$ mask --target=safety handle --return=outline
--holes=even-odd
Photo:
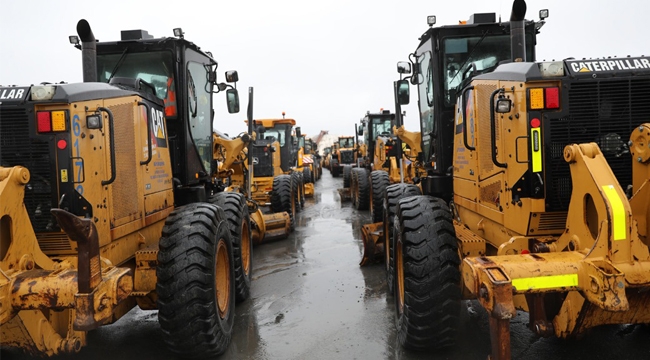
[[[504,89],[498,89],[493,91],[490,97],[490,116],[491,138],[492,160],[494,164],[498,167],[503,168],[507,168],[507,163],[503,163],[499,162],[497,158],[496,135],[496,127],[495,123],[496,119],[495,114],[495,96],[500,93],[504,92]]]
[[[462,109],[461,110],[463,117],[463,137],[464,145],[468,150],[473,151],[475,150],[475,147],[469,145],[467,137],[467,123],[468,125],[466,114],[466,107],[463,100],[463,104],[461,104]],[[465,88],[462,92],[462,99],[464,100],[467,92],[474,89],[474,86],[472,86]]]
[[[115,147],[114,146],[115,142],[114,137],[114,118],[112,112],[108,108],[102,107],[97,108],[98,111],[107,113],[108,117],[109,129],[109,134],[110,150],[109,152],[110,156],[111,172],[111,177],[107,180],[101,181],[101,185],[108,185],[114,182],[116,177],[115,151]]]
[[[142,161],[141,160],[140,165],[147,165],[151,162],[152,158],[152,150],[151,129],[152,125],[150,116],[151,116],[150,105],[144,102],[137,102],[138,106],[144,106],[146,110],[147,126],[147,135],[148,153],[148,157],[146,161]]]

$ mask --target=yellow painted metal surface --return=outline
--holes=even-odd
[[[529,290],[552,289],[562,289],[564,290],[578,287],[578,273],[574,274],[554,275],[512,279],[512,286],[519,290]]]

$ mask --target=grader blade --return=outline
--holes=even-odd
[[[253,243],[257,245],[263,242],[286,238],[290,233],[290,219],[289,214],[285,212],[269,214],[263,214],[259,207],[255,212],[251,212],[252,228],[252,233]]]
[[[381,262],[384,252],[383,223],[376,223],[372,224],[367,224],[362,226],[362,239],[364,247],[364,252],[361,261],[359,265],[362,266],[372,264],[377,262]]]

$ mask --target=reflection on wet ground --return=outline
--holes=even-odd
[[[475,302],[465,302],[462,313],[458,344],[448,351],[419,353],[404,350],[398,345],[395,332],[393,296],[387,294],[384,268],[379,264],[361,268],[358,264],[362,256],[361,225],[370,221],[369,212],[357,212],[349,202],[341,203],[337,189],[342,186],[342,178],[334,178],[326,171],[315,186],[316,194],[313,199],[307,199],[305,207],[297,218],[296,231],[288,238],[254,247],[251,299],[237,305],[232,343],[221,359],[392,359],[406,360],[425,359],[485,360],[491,348],[486,312]],[[579,339],[570,341],[538,338],[527,328],[528,316],[521,312],[511,323],[513,359],[650,359],[650,332],[646,326],[614,326],[598,328]],[[174,359],[162,341],[156,312],[135,309],[116,323],[90,332],[88,345],[76,356],[64,359]],[[2,353],[2,360],[25,357]]]

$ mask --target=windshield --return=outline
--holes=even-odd
[[[97,55],[98,78],[100,82],[109,82],[110,78],[123,77],[137,79],[141,79],[151,84],[155,87],[157,97],[162,98],[165,102],[167,116],[176,116],[176,101],[174,92],[174,88],[172,66],[172,54],[168,51],[160,51],[136,53],[127,52],[122,53]]]
[[[265,129],[265,131],[263,134],[263,139],[268,140],[275,141],[279,141],[280,147],[284,147],[286,143],[286,137],[287,125],[275,125],[274,127],[269,129]]]
[[[489,71],[493,69],[502,61],[510,60],[511,56],[511,42],[510,35],[502,35],[478,36],[458,38],[445,38],[444,41],[442,58],[443,66],[443,80],[446,105],[453,105],[456,100],[456,94],[459,86],[463,79],[474,73],[480,73]],[[527,38],[526,43],[531,45],[528,46],[528,58],[532,58],[532,38]]]
[[[353,139],[351,138],[339,138],[339,139],[338,143],[340,148],[352,148],[354,145]]]
[[[373,132],[374,136],[385,135],[390,135],[392,131],[392,120],[389,118],[373,118],[372,121]]]

